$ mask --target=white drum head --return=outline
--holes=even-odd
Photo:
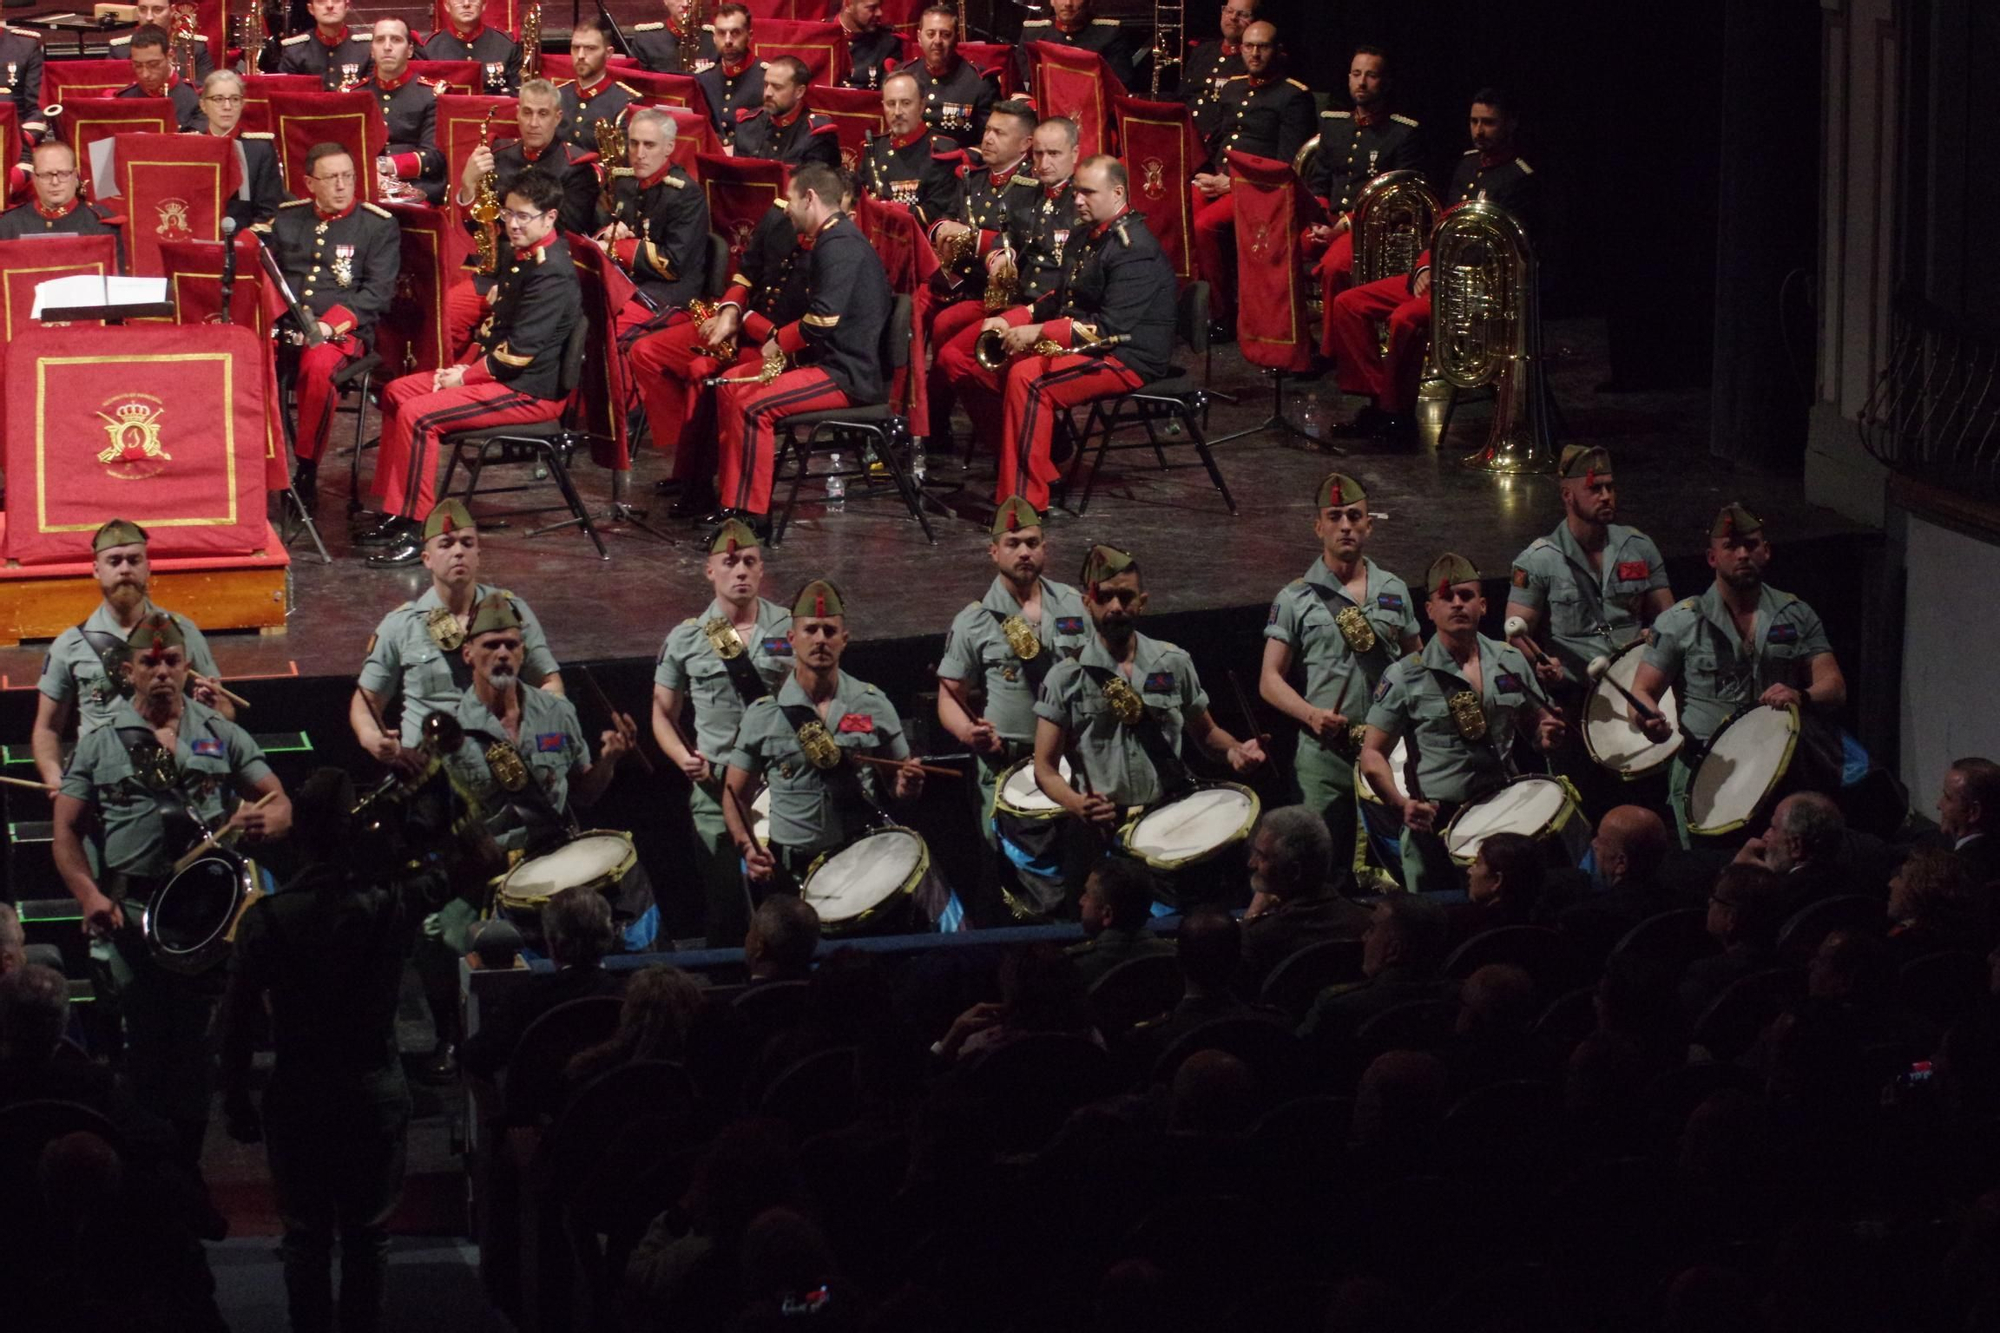
[[[602,882],[612,877],[633,854],[630,837],[615,833],[588,833],[546,854],[523,861],[509,873],[502,886],[503,897],[522,902],[544,901],[556,894],[574,887]]]
[[[1062,807],[1042,790],[1037,781],[1034,762],[1027,760],[1009,770],[999,790],[998,804],[1022,815],[1035,815],[1061,813]],[[1059,758],[1057,767],[1060,775],[1066,783],[1071,777],[1071,770],[1066,758]]]
[[[1727,833],[1750,821],[1789,767],[1799,728],[1797,717],[1792,709],[1758,706],[1738,716],[1717,733],[1694,776],[1688,792],[1687,811],[1689,832],[1710,835]]]
[[[1151,862],[1176,863],[1197,859],[1243,836],[1256,811],[1254,796],[1230,785],[1199,789],[1156,807],[1134,822],[1125,842],[1131,852]]]
[[[1545,837],[1565,814],[1575,809],[1565,786],[1555,778],[1531,776],[1518,779],[1487,797],[1464,807],[1452,822],[1446,834],[1447,850],[1454,859],[1468,865],[1476,855],[1481,842],[1493,833],[1513,832],[1537,839]]]
[[[1638,728],[1636,710],[1611,682],[1631,690],[1644,650],[1636,645],[1623,650],[1613,659],[1605,677],[1594,685],[1586,701],[1583,734],[1588,752],[1597,764],[1628,776],[1643,776],[1667,762],[1685,743],[1678,729],[1678,703],[1671,687],[1663,692],[1658,706],[1674,733],[1666,742],[1653,742]]]
[[[928,859],[926,846],[918,835],[906,829],[887,828],[869,834],[832,855],[807,876],[801,890],[803,898],[814,907],[823,923],[849,921],[881,905],[895,894],[913,886]]]
[[[1408,799],[1405,765],[1408,759],[1408,747],[1406,738],[1399,738],[1392,748],[1389,759],[1393,782],[1398,793]],[[1360,777],[1357,763],[1356,788],[1361,800],[1377,804],[1382,804],[1372,786],[1365,779]]]
[[[752,826],[753,837],[759,845],[768,846],[770,839],[770,814],[771,794],[768,785],[759,785],[751,802]]]

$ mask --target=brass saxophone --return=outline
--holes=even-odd
[[[731,337],[711,346],[697,345],[691,349],[693,355],[709,357],[722,362],[729,362],[735,360],[737,347],[735,338]],[[687,315],[697,328],[715,316],[719,310],[718,303],[696,298],[690,300],[685,307]]]
[[[541,3],[537,0],[527,8],[523,17],[521,32],[521,57],[520,75],[523,80],[541,77],[543,61],[542,38],[543,11]]]
[[[1017,259],[1011,246],[1003,240],[1001,253],[1005,258],[1005,266],[997,273],[989,270],[983,300],[983,307],[991,315],[1018,303],[1021,286]]]
[[[603,168],[603,183],[600,196],[600,202],[604,212],[615,217],[615,192],[618,179],[633,176],[633,169],[626,163],[627,149],[625,132],[622,124],[616,120],[598,119],[593,127],[597,153]]]
[[[676,46],[676,61],[678,72],[691,75],[697,71],[700,54],[699,49],[702,27],[701,0],[682,0],[679,7],[680,29]]]
[[[478,225],[475,238],[477,273],[490,276],[497,271],[498,255],[498,234],[495,227],[501,208],[497,192],[497,169],[486,171],[479,180],[469,212]],[[500,107],[489,107],[480,129],[480,147],[490,149],[493,119]]]
[[[1455,390],[1494,384],[1496,399],[1486,446],[1462,460],[1465,466],[1498,473],[1550,472],[1555,465],[1542,360],[1536,260],[1524,228],[1506,209],[1482,199],[1458,207],[1438,225],[1432,244],[1433,263],[1431,349],[1439,375]]]
[[[197,13],[192,5],[184,4],[173,7],[170,22],[170,58],[173,69],[184,82],[198,88],[200,84],[196,54],[195,37],[198,25]]]

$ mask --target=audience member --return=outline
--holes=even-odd
[[[26,964],[25,935],[17,909],[10,903],[0,902],[0,977]]]
[[[744,1304],[735,1327],[742,1333],[793,1329],[804,1319],[816,1333],[840,1333],[862,1327],[862,1311],[856,1293],[840,1278],[837,1260],[823,1231],[807,1214],[780,1206],[761,1213],[745,1231],[741,1249],[741,1296]]]
[[[1519,833],[1498,832],[1483,838],[1467,872],[1467,901],[1450,910],[1450,944],[1454,946],[1483,932],[1508,926],[1536,924],[1544,917],[1541,909],[1546,867],[1542,846],[1535,840]]]
[[[1352,1138],[1357,1150],[1380,1154],[1386,1178],[1396,1178],[1419,1166],[1448,1107],[1449,1073],[1444,1063],[1433,1054],[1410,1051],[1390,1051],[1376,1057],[1363,1072],[1356,1093]]]
[[[1984,954],[1992,942],[1990,906],[1981,886],[1974,882],[1969,863],[1961,854],[1936,848],[1920,848],[1909,855],[1889,882],[1888,918],[1891,924],[1888,940],[1897,962],[1906,962],[1930,953],[1948,950],[1966,950]]]
[[[1940,831],[1948,847],[1966,862],[1974,883],[1984,886],[2000,881],[2000,837],[1993,836],[2000,827],[2000,765],[1989,759],[1972,757],[1956,760],[1946,774],[1937,804]]]
[[[1243,920],[1243,956],[1249,979],[1259,981],[1288,956],[1307,945],[1330,939],[1359,940],[1368,928],[1369,909],[1345,896],[1340,888],[1353,880],[1346,867],[1334,868],[1332,839],[1324,819],[1304,805],[1293,805],[1265,811],[1251,838],[1248,861],[1254,898]]]
[[[1777,932],[1788,914],[1785,884],[1777,873],[1764,865],[1740,860],[1723,869],[1710,894],[1707,917],[1707,932],[1721,944],[1722,953],[1692,962],[1680,981],[1679,994],[1684,1014],[1691,1023],[1734,981],[1774,964]]]
[[[506,1064],[527,1028],[544,1013],[569,1000],[616,992],[618,982],[602,967],[602,959],[612,949],[615,939],[610,902],[595,891],[573,891],[559,894],[542,909],[541,924],[556,971],[548,975],[535,974],[511,992],[466,1044],[460,1060],[467,1072],[490,1077]]]
[[[1750,837],[1736,855],[1734,864],[1762,866],[1781,878],[1781,919],[1814,902],[1852,892],[1882,892],[1883,886],[1855,882],[1847,856],[1847,828],[1839,807],[1831,798],[1816,792],[1799,792],[1785,798],[1774,808],[1767,831],[1760,837]]]
[[[1249,1128],[1257,1106],[1257,1082],[1251,1070],[1239,1058],[1219,1050],[1197,1051],[1180,1064],[1172,1080],[1168,1127],[1170,1132],[1214,1138],[1245,1133]]]
[[[1080,918],[1088,939],[1069,948],[1068,953],[1085,988],[1119,963],[1134,957],[1173,951],[1174,944],[1147,931],[1155,889],[1150,871],[1140,861],[1124,858],[1111,858],[1100,861],[1089,873],[1080,903]]]
[[[643,968],[632,977],[625,990],[618,1027],[611,1037],[578,1053],[567,1066],[566,1079],[572,1089],[607,1071],[635,1061],[675,1061],[683,1059],[688,1036],[704,1006],[703,988],[691,974],[668,964]]]
[[[1629,926],[1682,905],[1661,881],[1660,871],[1672,844],[1666,824],[1656,812],[1642,806],[1622,805],[1608,811],[1598,825],[1591,845],[1602,891],[1587,901],[1594,910],[1610,913]]]
[[[746,969],[751,983],[800,980],[809,976],[822,933],[817,913],[800,895],[774,892],[754,911],[744,944]]]
[[[1031,1033],[1060,1033],[1084,1035],[1098,1041],[1084,1002],[1084,987],[1071,957],[1053,944],[1039,943],[1009,948],[1000,964],[1001,1001],[976,1004],[959,1017],[933,1050],[947,1062],[985,1052]]]
[[[1656,1071],[1637,1042],[1622,1033],[1600,1030],[1589,1035],[1573,1049],[1563,1066],[1563,1100],[1565,1128],[1578,1157],[1610,1159],[1632,1155],[1642,1150],[1647,1121],[1646,1092]]]
[[[1540,1010],[1535,983],[1525,970],[1509,964],[1490,964],[1476,969],[1460,988],[1454,1040],[1441,1054],[1452,1072],[1454,1089],[1461,1092],[1512,1079],[1547,1079],[1555,1062],[1549,1048],[1532,1032]]]
[[[1318,996],[1299,1030],[1300,1037],[1322,1042],[1347,1039],[1368,1019],[1404,1003],[1450,998],[1455,986],[1438,975],[1447,945],[1448,920],[1443,906],[1416,894],[1391,894],[1375,905],[1364,940],[1363,981],[1329,988]]]
[[[1178,956],[1183,982],[1183,997],[1172,1010],[1135,1028],[1132,1037],[1143,1049],[1158,1054],[1184,1034],[1210,1020],[1254,1012],[1233,990],[1241,969],[1243,929],[1230,913],[1216,908],[1198,908],[1183,918],[1178,940]]]

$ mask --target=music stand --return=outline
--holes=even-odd
[[[119,323],[126,319],[172,317],[176,314],[176,306],[169,293],[164,299],[144,300],[128,297],[114,298],[110,292],[111,275],[105,275],[101,280],[102,294],[99,299],[64,305],[43,306],[34,317],[43,322],[74,322],[102,320],[108,323]],[[166,284],[161,279],[163,294]]]

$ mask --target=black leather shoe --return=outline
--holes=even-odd
[[[678,479],[671,477],[657,479],[654,483],[654,489],[657,494],[664,495],[679,495],[683,490],[683,483]]]
[[[1372,404],[1362,408],[1352,420],[1332,426],[1329,433],[1333,438],[1346,439],[1365,439],[1379,437],[1392,417]]]
[[[400,545],[407,541],[415,542],[420,549],[422,542],[422,528],[412,520],[396,517],[387,520],[378,526],[353,533],[352,538],[355,545],[365,547]]]
[[[394,544],[380,548],[377,553],[367,557],[366,564],[372,568],[401,568],[419,564],[423,551],[423,542],[419,532]]]
[[[706,522],[718,511],[718,497],[711,490],[682,493],[676,500],[669,511],[670,517],[677,521]]]
[[[348,517],[350,530],[359,531],[380,526],[384,523],[399,516],[377,510],[368,509],[352,510]]]
[[[305,513],[310,515],[317,509],[317,462],[301,460],[296,466],[292,482],[293,488]]]
[[[421,1067],[420,1078],[427,1083],[449,1083],[457,1078],[459,1070],[454,1044],[441,1041]]]

